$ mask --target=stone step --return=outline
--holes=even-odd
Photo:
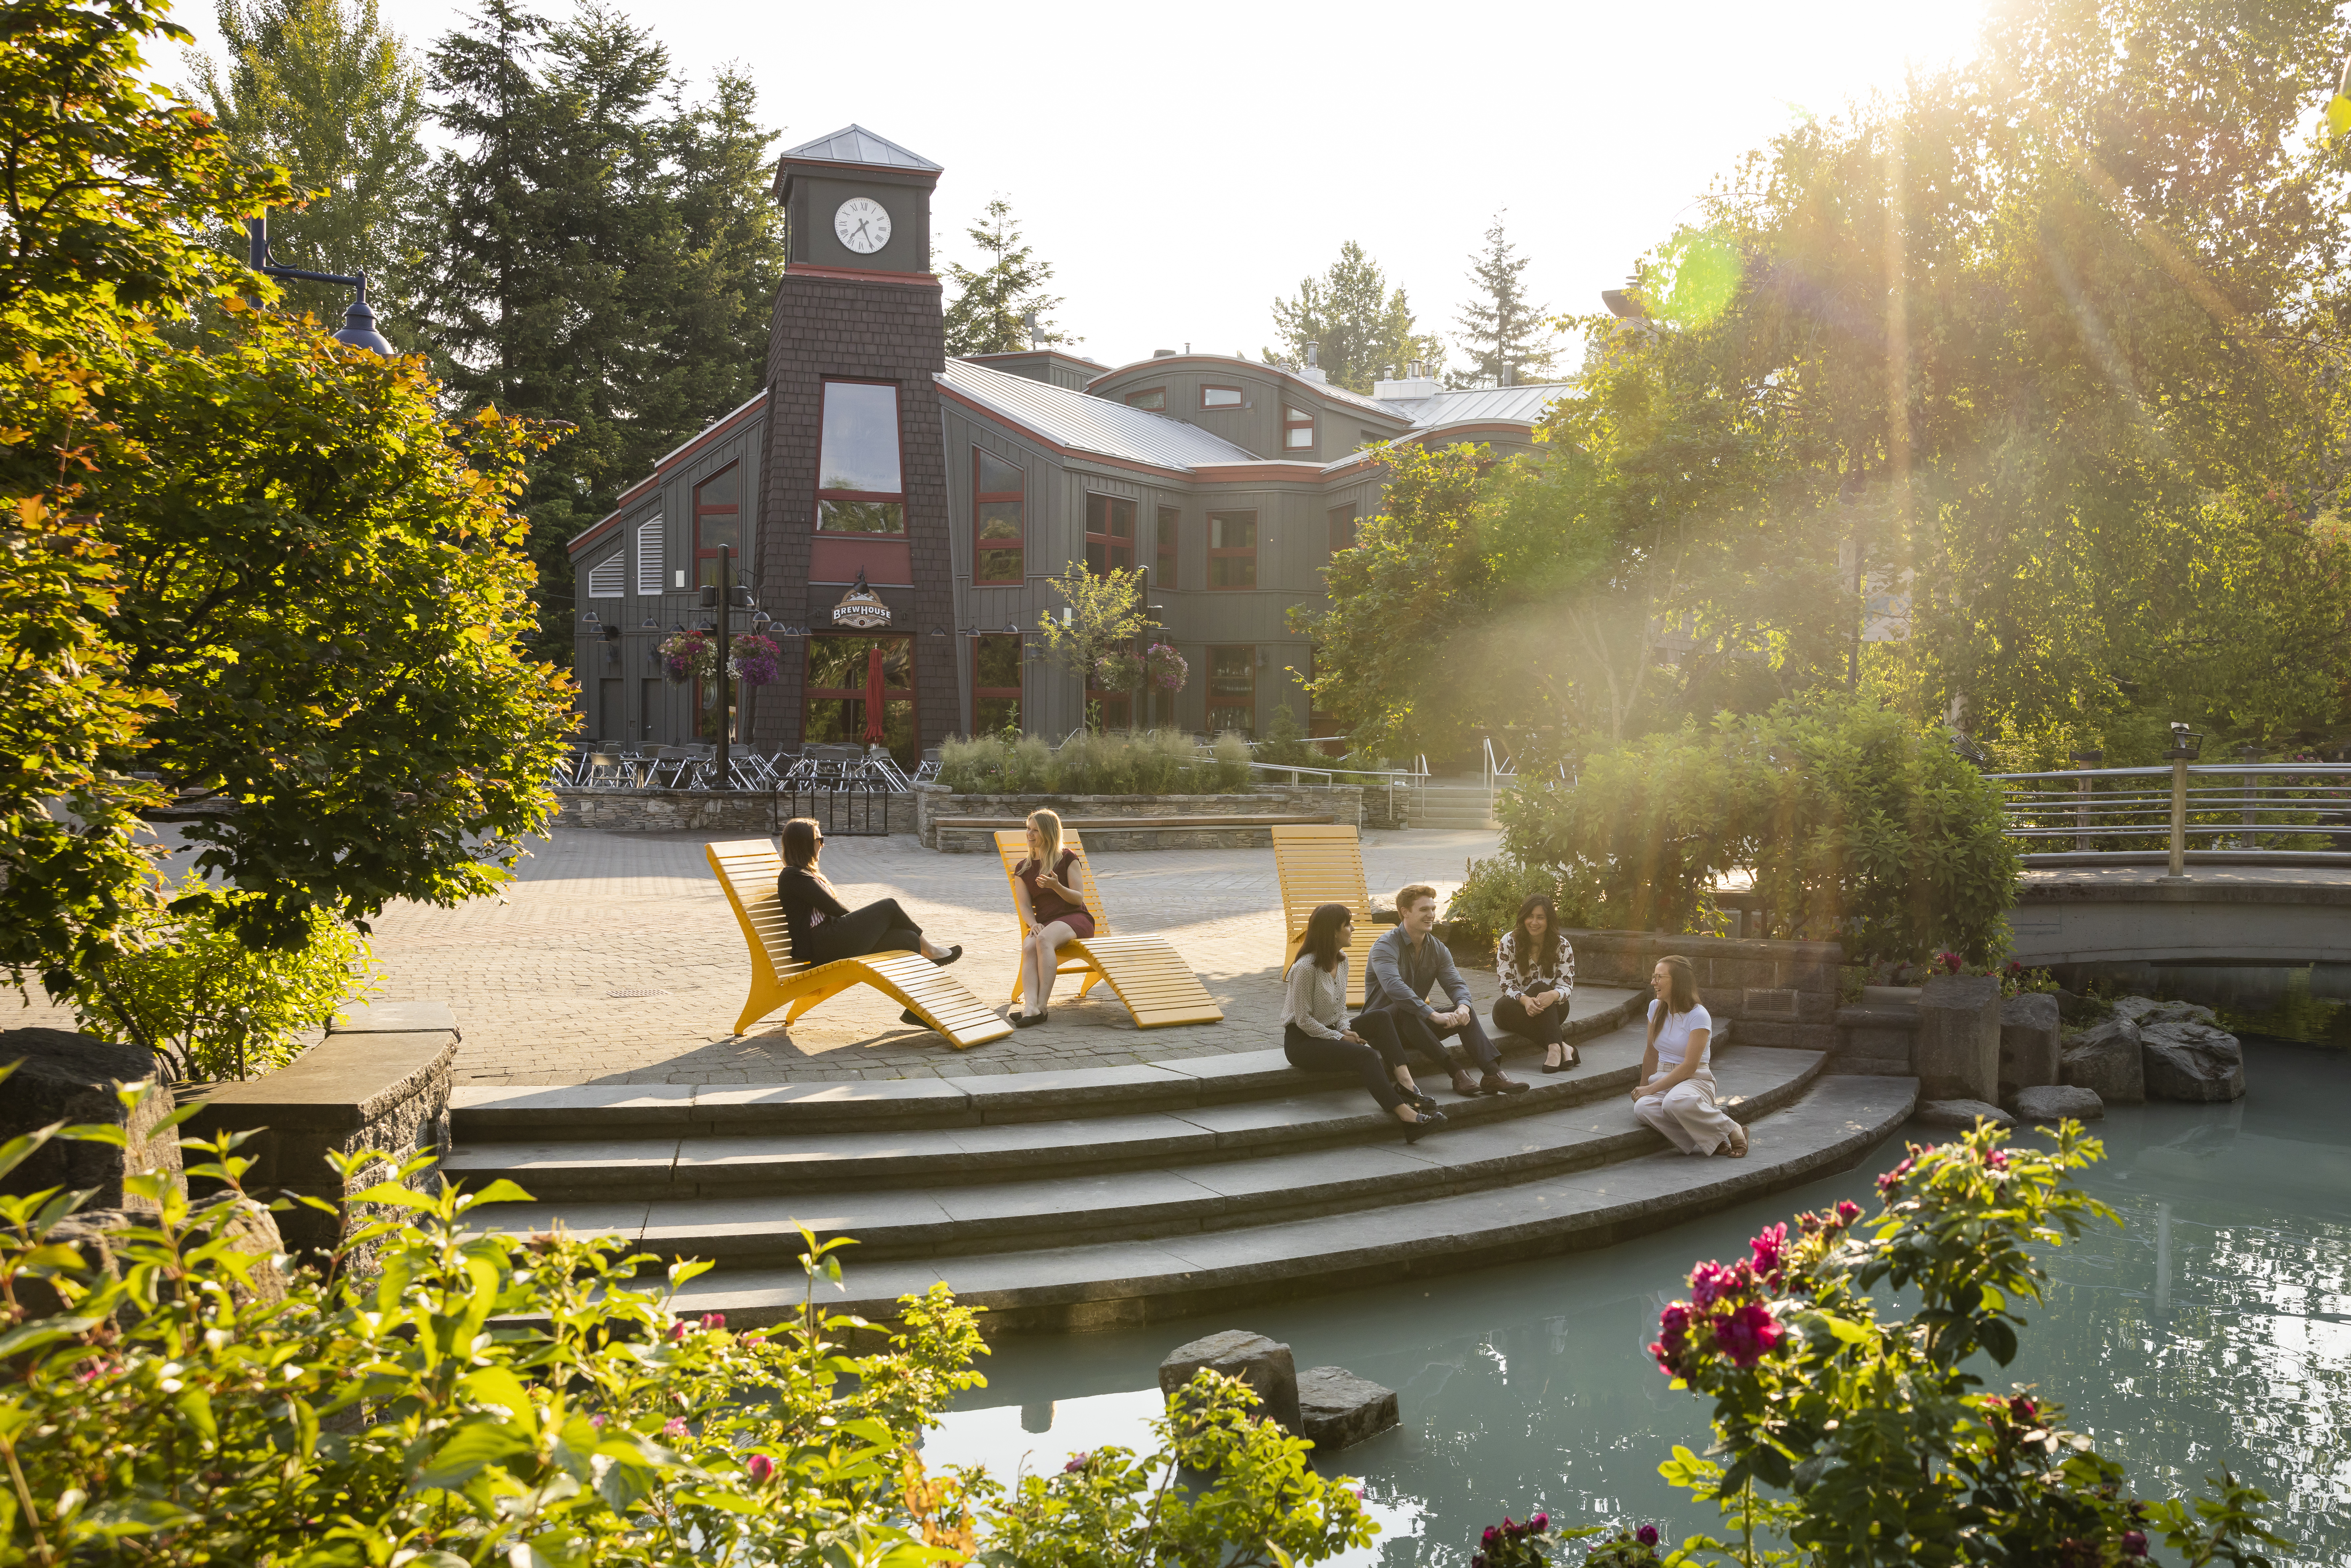
[[[1207,1163],[971,1186],[935,1168],[934,1184],[920,1188],[761,1197],[506,1205],[481,1212],[499,1230],[545,1231],[559,1221],[577,1233],[613,1233],[664,1257],[709,1258],[723,1267],[786,1264],[800,1251],[797,1225],[858,1239],[860,1258],[953,1256],[1026,1247],[1179,1235],[1369,1208],[1487,1188],[1605,1164],[1663,1148],[1664,1139],[1637,1121],[1621,1092],[1536,1114],[1445,1126],[1407,1145],[1392,1119],[1372,1114],[1364,1144],[1230,1157]],[[1820,1053],[1753,1048],[1727,1051],[1717,1065],[1726,1105],[1743,1122],[1759,1118],[1794,1102],[1821,1070]]]
[[[1902,1123],[1916,1103],[1915,1080],[1842,1075],[1819,1077],[1795,1103],[1756,1122],[1750,1156],[1739,1160],[1652,1154],[1486,1189],[1430,1195],[1405,1187],[1382,1207],[1165,1236],[944,1258],[847,1259],[845,1293],[826,1290],[822,1308],[886,1320],[899,1299],[944,1280],[966,1303],[987,1308],[986,1331],[1089,1328],[1139,1322],[1344,1288],[1366,1287],[1415,1278],[1446,1278],[1479,1266],[1604,1246],[1848,1167]],[[717,1268],[684,1284],[674,1304],[681,1312],[723,1312],[737,1329],[777,1322],[800,1311],[808,1284],[796,1264],[779,1268]],[[1435,1155],[1435,1135],[1418,1152]]]
[[[441,1167],[462,1185],[477,1188],[497,1179],[510,1179],[542,1201],[608,1198],[685,1199],[1009,1180],[1212,1161],[1253,1154],[1397,1137],[1395,1119],[1376,1110],[1359,1084],[1285,1068],[1290,1092],[1160,1111],[1112,1110],[1071,1117],[911,1129],[685,1134],[540,1142],[459,1140]],[[1646,1028],[1629,1023],[1583,1045],[1583,1066],[1562,1075],[1534,1074],[1528,1092],[1458,1100],[1440,1078],[1426,1085],[1452,1118],[1468,1123],[1513,1120],[1625,1092],[1636,1080]]]
[[[726,1085],[458,1086],[451,1096],[452,1136],[464,1145],[661,1136],[684,1137],[844,1129],[911,1130],[1066,1119],[1074,1111],[1102,1114],[1183,1108],[1293,1093],[1312,1079],[1290,1066],[1279,1048],[1103,1068],[820,1083]],[[1645,993],[1591,985],[1575,990],[1566,1035],[1579,1042],[1607,1034],[1646,1013]],[[1523,1060],[1532,1049],[1490,1030],[1510,1059]]]

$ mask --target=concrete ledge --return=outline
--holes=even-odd
[[[938,785],[921,785],[914,792],[917,830],[925,847],[949,852],[993,852],[992,830],[957,825],[978,821],[1020,824],[1036,809],[1051,809],[1086,833],[1088,845],[1106,851],[1263,846],[1271,841],[1264,819],[1363,825],[1365,792],[1358,786],[1262,785],[1233,794],[1089,795],[1055,794],[957,795]],[[1224,818],[1256,819],[1254,823],[1226,828],[1207,826],[1204,821]],[[1088,819],[1120,824],[1095,829],[1084,826]],[[1149,825],[1152,819],[1169,819],[1165,827]]]
[[[556,789],[561,825],[611,831],[700,831],[774,835],[807,801],[807,792],[737,790],[726,791],[665,789]],[[892,834],[914,832],[915,821],[913,797],[902,793],[874,796],[877,828]],[[862,824],[865,810],[861,803],[854,813]]]

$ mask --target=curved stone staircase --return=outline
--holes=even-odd
[[[1909,1115],[1914,1080],[1823,1074],[1820,1052],[1725,1046],[1714,1066],[1733,1113],[1754,1129],[1746,1160],[1683,1158],[1633,1117],[1628,1097],[1645,1046],[1635,996],[1578,994],[1583,1067],[1554,1077],[1519,1066],[1530,1092],[1463,1102],[1430,1084],[1450,1121],[1412,1146],[1353,1081],[1295,1071],[1277,1049],[1105,1069],[839,1083],[461,1089],[454,1102],[451,1176],[473,1186],[508,1177],[537,1200],[476,1211],[499,1229],[617,1233],[650,1251],[716,1260],[681,1293],[681,1310],[726,1312],[735,1327],[774,1322],[797,1310],[805,1288],[794,1221],[860,1241],[843,1259],[849,1295],[826,1291],[833,1307],[886,1318],[896,1298],[945,1278],[965,1301],[990,1308],[989,1331],[1131,1322],[1603,1245],[1848,1166]]]

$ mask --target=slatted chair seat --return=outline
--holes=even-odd
[[[1181,956],[1164,938],[1155,935],[1115,935],[1078,833],[1064,831],[1063,846],[1081,851],[1077,865],[1082,901],[1094,924],[1095,936],[1063,944],[1056,952],[1056,974],[1083,977],[1077,994],[1080,1000],[1097,984],[1107,981],[1139,1029],[1221,1021],[1224,1015]],[[1029,854],[1025,830],[997,831],[995,837],[1024,941],[1034,928],[1020,910],[1016,868]],[[1023,993],[1024,982],[1017,971],[1011,997],[1017,1004]]]
[[[748,947],[752,973],[749,995],[733,1030],[737,1034],[789,1003],[788,1024],[827,999],[856,985],[872,986],[911,1010],[959,1051],[1011,1034],[1012,1026],[984,1005],[946,971],[915,951],[876,954],[818,964],[799,963],[791,957],[788,925],[776,885],[784,863],[773,842],[765,839],[706,843],[705,854],[736,914]]]
[[[1285,927],[1282,964],[1285,972],[1315,907],[1327,902],[1346,904],[1354,915],[1353,936],[1349,949],[1348,1006],[1364,1006],[1371,950],[1381,933],[1374,925],[1357,829],[1352,825],[1275,825],[1271,830]]]

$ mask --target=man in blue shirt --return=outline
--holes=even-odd
[[[1432,936],[1437,910],[1436,891],[1424,883],[1401,888],[1395,899],[1401,924],[1377,939],[1369,956],[1365,1012],[1383,1012],[1395,1025],[1403,1048],[1448,1071],[1454,1092],[1464,1096],[1523,1092],[1530,1085],[1508,1078],[1500,1071],[1499,1053],[1479,1023],[1468,987],[1445,944]],[[1447,1055],[1442,1040],[1458,1034],[1466,1060],[1478,1065],[1482,1076],[1473,1083],[1463,1063]],[[1426,1000],[1431,986],[1440,986],[1453,1006],[1440,1013]]]

